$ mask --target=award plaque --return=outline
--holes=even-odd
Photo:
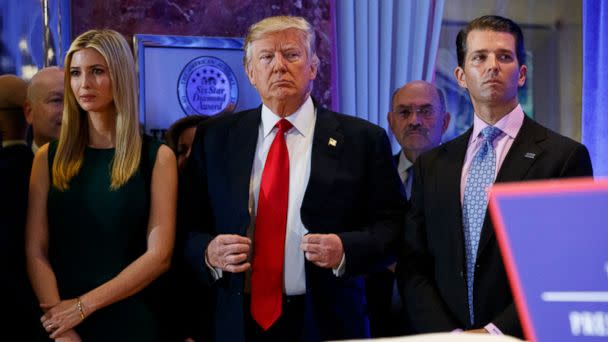
[[[185,116],[198,114],[211,116],[221,113],[228,113],[256,107],[261,103],[258,93],[250,84],[243,66],[243,40],[239,38],[172,36],[136,34],[134,40],[140,92],[139,105],[140,117],[145,133],[161,138],[168,127],[177,120]]]

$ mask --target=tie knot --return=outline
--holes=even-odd
[[[481,132],[482,137],[483,135],[484,140],[489,142],[492,143],[502,132],[500,129],[493,126],[486,126]]]
[[[289,121],[285,119],[281,119],[276,123],[275,127],[278,127],[279,132],[278,130],[277,134],[286,132],[293,127],[292,123]]]

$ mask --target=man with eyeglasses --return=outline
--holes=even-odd
[[[399,175],[405,187],[407,199],[409,200],[411,193],[411,186],[413,178],[413,164],[419,155],[439,145],[443,134],[447,130],[450,120],[450,115],[446,110],[445,99],[442,91],[426,81],[417,80],[407,83],[392,94],[391,108],[387,116],[391,131],[401,146],[401,150],[395,157],[395,162],[398,167]],[[398,336],[408,332],[401,319],[399,297],[394,288],[395,281],[394,266],[369,275],[366,279],[366,293],[370,315],[370,330],[372,337]]]
[[[394,91],[392,98],[392,107],[387,116],[391,131],[397,139],[402,150],[396,157],[399,174],[406,188],[407,199],[411,197],[412,167],[418,156],[423,153],[439,145],[443,134],[447,130],[450,120],[450,115],[446,110],[445,99],[442,91],[426,81],[413,81]]]

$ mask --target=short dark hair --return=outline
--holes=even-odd
[[[189,128],[198,126],[198,124],[204,121],[210,117],[203,115],[189,115],[178,120],[173,123],[169,128],[165,134],[165,138],[168,146],[177,154],[178,144],[179,138],[183,131]]]
[[[510,19],[494,15],[485,15],[477,18],[468,23],[467,26],[460,30],[457,36],[456,41],[458,64],[461,68],[464,68],[464,63],[467,50],[467,38],[469,33],[474,30],[485,30],[510,33],[514,36],[515,40],[516,57],[520,66],[525,64],[525,51],[523,34],[521,28],[515,22]]]

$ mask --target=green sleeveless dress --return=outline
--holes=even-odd
[[[104,149],[86,148],[83,163],[78,175],[72,179],[68,190],[60,191],[52,186],[48,194],[47,208],[49,237],[49,258],[56,276],[61,298],[74,298],[83,294],[115,277],[146,250],[147,226],[149,214],[150,192],[149,188],[152,169],[160,143],[146,139],[143,144],[141,161],[139,170],[127,183],[117,190],[110,191],[111,162],[114,155],[114,149]],[[83,341],[158,341],[158,321],[145,290],[133,296],[101,309],[89,316],[75,328]],[[56,140],[49,146],[49,161],[53,161],[57,146]]]

